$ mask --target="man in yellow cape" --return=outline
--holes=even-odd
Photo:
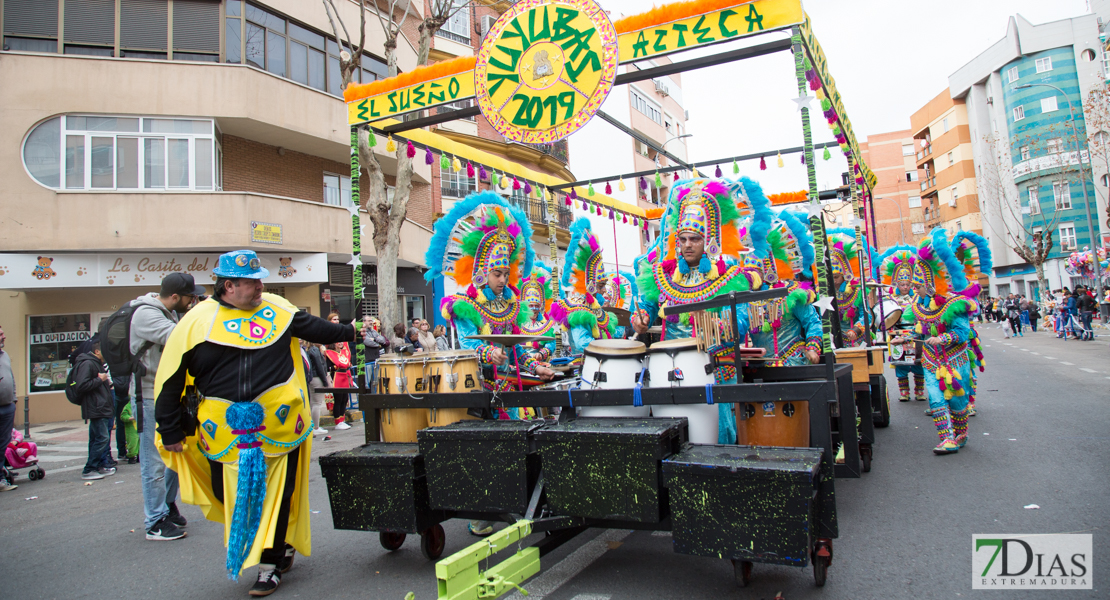
[[[262,597],[275,591],[282,575],[291,568],[295,551],[308,556],[311,551],[308,481],[313,426],[299,338],[323,344],[355,340],[358,332],[353,325],[334,324],[305,313],[279,296],[264,293],[262,279],[269,275],[254,252],[242,249],[219,257],[215,295],[190,310],[174,329],[163,352],[155,384],[158,444],[167,466],[179,474],[183,502],[200,506],[208,519],[225,525],[226,565],[229,577],[236,581],[243,568],[259,564],[259,576],[249,594]]]

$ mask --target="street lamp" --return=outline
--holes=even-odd
[[[664,150],[666,145],[670,142],[673,141],[686,138],[694,136],[690,133],[686,133],[669,139],[664,142],[660,147],[661,150]],[[657,168],[660,166],[659,161],[659,153],[656,154],[655,161]]]
[[[900,233],[903,244],[907,244],[906,243],[904,232],[904,221],[903,214],[901,210],[901,206],[899,202],[893,198],[887,197],[877,196],[873,196],[874,199],[885,199],[891,201],[895,204],[898,209],[899,219]]]
[[[1063,96],[1069,107],[1070,125],[1077,144],[1077,155],[1080,165],[1081,182],[1083,190],[1085,209],[1089,233],[1091,240],[1091,246],[1095,247],[1093,261],[1097,296],[1096,300],[1102,313],[1103,291],[1101,269],[1097,254],[1096,233],[1092,217],[1082,158],[1082,148],[1075,123],[1073,105],[1065,92],[1056,86],[1045,83],[1032,83],[1013,86],[1013,89],[1027,89],[1034,86],[1040,86],[1052,88]],[[1101,318],[1105,321],[1107,315],[1103,314]]]

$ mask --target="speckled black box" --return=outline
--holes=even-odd
[[[543,421],[497,420],[463,420],[450,425],[423,429],[417,433],[418,441],[427,469],[431,506],[437,509],[476,512],[503,513],[525,513],[531,487],[538,475],[540,462],[535,450],[534,432],[543,426]]]
[[[815,528],[814,503],[822,449],[690,444],[663,463],[663,471],[670,494],[674,549],[676,553],[797,566],[808,565],[811,537]]]
[[[372,442],[350,450],[337,452],[320,457],[321,472],[326,480],[335,529],[417,533],[448,518],[442,512],[429,509],[427,482],[424,471],[424,461],[416,444]]]
[[[627,418],[586,417],[546,427],[537,433],[536,437],[544,467],[545,489],[549,505],[557,514],[602,519],[650,523],[659,522],[667,513],[667,496],[662,484],[661,461],[676,452],[687,435],[687,418]]]

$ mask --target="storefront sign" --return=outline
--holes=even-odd
[[[492,126],[507,139],[523,143],[549,143],[563,139],[586,124],[596,112],[611,89],[616,76],[618,57],[616,32],[606,13],[591,0],[524,0],[513,5],[499,17],[486,36],[478,53],[474,77],[479,108]]]
[[[80,314],[32,316],[28,316],[28,329],[29,335],[27,340],[28,358],[28,387],[30,392],[39,392],[64,390],[66,377],[70,369],[69,356],[74,353],[80,343],[90,338],[92,334],[91,317],[89,313]]]
[[[464,72],[433,80],[391,90],[372,96],[348,103],[348,123],[352,125],[387,118],[408,112],[441,105],[475,96],[474,71],[468,70]]]
[[[758,0],[754,2],[742,3],[720,11],[696,15],[642,28],[636,31],[622,33],[619,37],[620,59],[621,64],[689,49],[785,28],[801,23],[805,19],[800,0]],[[673,8],[665,5],[660,11]]]
[[[283,244],[282,231],[282,225],[278,224],[252,221],[250,225],[252,243],[261,243],[279,245]]]
[[[165,276],[174,272],[192,274],[198,284],[211,286],[215,279],[213,271],[217,264],[219,254],[137,254],[53,254],[41,256],[26,254],[0,254],[0,289],[40,289],[90,287],[123,287],[134,286],[157,287]],[[306,254],[259,254],[263,266],[271,273],[263,282],[269,285],[320,283],[327,281],[327,257],[326,253]]]

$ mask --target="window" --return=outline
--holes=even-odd
[[[954,165],[954,157],[953,152],[948,152],[947,155],[948,162],[949,166]]]
[[[1100,179],[1101,184],[1105,187],[1110,187],[1110,174],[1103,174]]]
[[[646,115],[658,124],[663,125],[662,113],[654,104],[649,102],[637,92],[631,91],[631,101],[634,109]]]
[[[920,196],[908,196],[908,206],[911,208],[916,208],[921,207],[921,200]]]
[[[471,44],[469,13],[469,4],[467,0],[455,0],[453,12],[441,28],[437,30],[436,35],[442,37],[467,45]]]
[[[1067,251],[1074,251],[1077,247],[1076,235],[1074,226],[1069,224],[1065,225],[1061,224],[1059,228],[1059,233],[1061,249]]]
[[[50,119],[39,124],[28,133],[23,148],[24,163],[30,175],[39,183],[50,188],[80,190],[155,189],[211,190],[216,188],[218,145],[212,120],[69,115]]]
[[[1052,61],[1051,57],[1044,57],[1046,58],[1037,59],[1035,65],[1036,63],[1036,72],[1039,73],[1050,71],[1052,70]]]
[[[957,207],[957,201],[959,197],[958,189],[954,187],[951,190],[951,198],[949,202],[949,207]]]
[[[1036,186],[1031,186],[1027,188],[1028,202],[1028,208],[1029,214],[1034,215],[1040,214],[1038,190]]]
[[[324,189],[324,202],[329,205],[345,207],[352,207],[351,186],[351,180],[349,176],[336,175],[327,173],[324,173],[323,177]]]
[[[949,125],[949,118],[945,117],[942,122],[943,131],[948,132],[950,128]]]
[[[3,13],[3,46],[5,50],[41,52],[58,52],[57,38],[58,34],[58,3],[29,0],[16,1],[5,0]]]
[[[1055,138],[1047,140],[1046,144],[1047,154],[1056,154],[1061,152],[1064,150],[1062,138]]]
[[[915,153],[913,144],[902,144],[902,156],[913,156]]]
[[[1054,96],[1046,98],[1040,100],[1042,113],[1057,111],[1057,98]]]
[[[450,168],[445,169],[441,167],[441,195],[453,198],[463,198],[470,193],[477,191],[477,179],[468,177],[465,169],[462,169],[457,173]]]
[[[925,234],[925,227],[924,223],[917,222],[911,224],[911,232],[914,234]]]
[[[1013,119],[1015,122],[1021,120],[1025,118],[1023,106],[1018,106],[1013,109]]]
[[[957,231],[961,231],[963,230],[962,225],[962,221],[958,219],[955,223],[956,229]]]
[[[1070,186],[1068,182],[1058,182],[1053,184],[1053,192],[1056,210],[1067,210],[1072,208],[1070,190]]]
[[[1020,149],[1020,155],[1022,160],[1028,160],[1030,157],[1030,150],[1029,146],[1022,146]]]
[[[906,182],[918,181],[918,174],[916,170],[912,171],[906,171]]]
[[[209,0],[173,0],[173,60],[180,60],[214,62],[219,62],[220,28],[220,4]]]
[[[1099,131],[1093,136],[1091,136],[1090,140],[1092,144],[1099,148],[1105,148],[1110,140],[1110,135],[1105,131]]]
[[[1007,71],[1007,77],[1009,83],[1015,83],[1019,78],[1018,66],[1014,66]]]
[[[79,344],[91,337],[91,313],[39,316],[28,316],[28,388],[30,392],[63,391],[70,366],[68,358],[76,349]]]
[[[1088,62],[1092,62],[1096,59],[1096,55],[1094,51],[1090,49],[1086,49],[1081,52],[1081,56]]]
[[[437,109],[440,114],[461,109],[468,108],[475,106],[475,102],[473,98],[469,98],[467,99],[459,100],[441,105]],[[459,120],[475,121],[475,116],[468,116]]]

